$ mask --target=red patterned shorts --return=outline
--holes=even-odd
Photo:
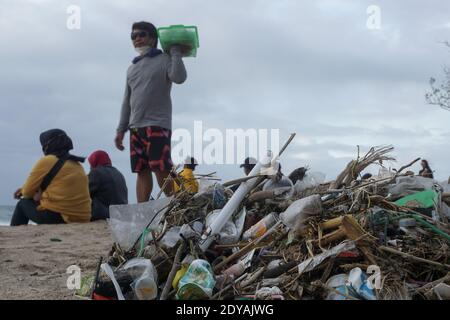
[[[162,171],[171,170],[173,163],[171,157],[171,130],[166,129],[156,126],[149,126],[151,127],[137,128],[130,129],[130,150],[131,166],[132,172],[137,173],[147,169],[151,171]]]

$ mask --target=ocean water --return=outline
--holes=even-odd
[[[10,206],[0,205],[0,225],[9,225],[14,210],[14,206]]]

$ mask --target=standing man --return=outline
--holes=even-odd
[[[127,77],[124,98],[122,105],[120,120],[115,141],[116,146],[120,151],[124,150],[123,141],[126,131],[130,129],[130,155],[132,172],[138,173],[136,188],[138,202],[148,202],[153,186],[152,171],[155,175],[158,183],[161,188],[173,165],[171,157],[172,112],[171,91],[172,83],[181,84],[186,80],[187,74],[182,58],[182,48],[178,46],[171,47],[170,54],[164,53],[157,48],[158,37],[156,27],[148,22],[133,23],[131,37],[135,49],[139,54],[133,61],[127,71]],[[167,183],[163,191],[167,195],[172,194],[172,183]]]

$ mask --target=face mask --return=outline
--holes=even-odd
[[[135,50],[141,55],[142,55],[149,51],[150,50],[150,46],[144,46],[140,47],[135,47]]]

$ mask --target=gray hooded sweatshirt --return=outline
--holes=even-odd
[[[158,126],[167,129],[172,130],[172,105],[170,93],[171,93],[172,82],[179,84],[183,83],[187,77],[186,69],[182,60],[181,52],[174,47],[170,55],[165,52],[153,57],[147,55],[129,67],[127,71],[127,77],[124,97],[122,105],[120,120],[117,132],[125,132],[130,128],[139,128],[151,126]]]

